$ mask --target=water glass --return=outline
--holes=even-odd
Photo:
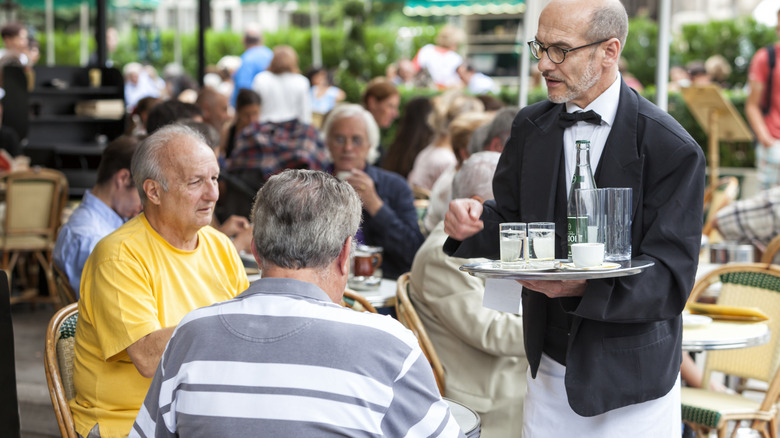
[[[605,191],[605,203],[606,217],[607,221],[605,227],[605,261],[626,261],[631,259],[632,250],[631,239],[632,192],[632,188],[607,188]]]
[[[527,228],[525,223],[514,222],[512,223],[500,223],[500,256],[501,262],[516,262],[518,261],[525,262],[527,257],[526,245],[527,239]]]
[[[605,199],[606,189],[578,189],[575,193],[577,215],[578,219],[576,222],[576,233],[577,241],[573,243],[605,243],[604,238],[604,227],[606,223]]]
[[[555,256],[555,224],[552,222],[534,222],[528,224],[529,258],[531,261],[552,260]]]

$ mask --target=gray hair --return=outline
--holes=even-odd
[[[189,127],[179,124],[170,124],[159,129],[142,141],[135,151],[131,163],[131,174],[143,205],[148,201],[143,186],[144,182],[148,179],[156,181],[160,183],[164,191],[168,192],[168,182],[163,168],[165,159],[165,150],[167,146],[181,137],[191,137],[192,141],[199,142],[208,148],[205,138],[198,132]]]
[[[492,123],[488,123],[478,127],[472,133],[468,144],[467,149],[469,155],[482,151],[487,144],[489,144],[489,139],[488,135],[491,124]]]
[[[456,173],[453,179],[452,188],[452,199],[469,198],[473,196],[479,196],[484,200],[490,200],[494,198],[492,187],[493,176],[501,154],[493,151],[486,151],[476,153],[467,159]]]
[[[591,17],[590,24],[585,34],[587,40],[593,42],[604,40],[612,38],[617,38],[620,42],[621,53],[625,46],[628,30],[628,16],[625,8],[621,2],[617,1],[613,1],[603,6],[595,8]]]
[[[379,151],[380,133],[379,128],[372,114],[360,105],[356,104],[347,103],[340,104],[333,108],[328,114],[322,128],[322,139],[326,143],[331,131],[332,127],[335,122],[345,118],[350,118],[356,116],[360,116],[363,118],[370,149],[368,153],[367,160],[372,165],[379,156]]]
[[[486,137],[478,150],[474,150],[472,154],[479,151],[485,150],[490,144],[493,138],[499,138],[502,144],[505,144],[510,134],[513,121],[519,111],[519,107],[513,106],[509,106],[503,108],[497,112],[491,123],[487,127],[487,133]]]
[[[310,268],[323,271],[338,257],[347,238],[356,234],[361,220],[361,202],[359,196],[349,184],[321,171],[290,169],[271,177],[257,193],[251,216],[252,218],[254,245],[261,264],[269,263],[282,268],[291,269]]]

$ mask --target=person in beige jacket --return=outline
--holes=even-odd
[[[521,316],[483,308],[484,280],[459,271],[459,266],[486,260],[449,257],[441,249],[447,237],[441,221],[432,231],[417,253],[412,266],[410,280],[410,295],[445,370],[446,397],[462,403],[475,410],[481,416],[482,438],[520,436],[522,429],[523,400],[526,392],[526,372],[528,365],[525,357]],[[494,152],[479,152],[468,159],[456,175],[453,182],[453,192],[456,198],[477,197],[480,202],[493,198],[491,182],[500,153]]]

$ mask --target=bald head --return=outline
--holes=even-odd
[[[549,100],[555,103],[571,103],[584,108],[605,91],[618,77],[618,61],[628,32],[628,18],[624,7],[617,0],[552,0],[541,13],[536,37],[539,59],[537,67],[546,81]]]
[[[621,52],[625,44],[628,32],[628,16],[625,8],[619,0],[553,0],[543,9],[542,14],[553,14],[563,20],[570,21],[571,31],[589,41],[598,41],[616,38],[620,41]]]

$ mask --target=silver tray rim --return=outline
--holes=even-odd
[[[527,271],[529,272],[501,270],[492,267],[497,261],[484,262],[462,265],[459,269],[474,276],[482,278],[491,278],[525,280],[582,280],[599,279],[620,277],[636,275],[655,265],[655,261],[639,259],[634,259],[626,262],[617,262],[624,266],[615,269],[599,271],[595,270],[591,271],[567,270],[562,269],[546,271]],[[490,268],[486,267],[490,264]]]

